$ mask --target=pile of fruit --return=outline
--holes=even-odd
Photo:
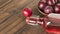
[[[60,11],[60,5],[59,0],[42,0],[38,3],[38,7],[40,11],[41,10],[43,13],[47,14],[52,13],[58,13],[59,15]]]

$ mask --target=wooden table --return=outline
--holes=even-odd
[[[33,15],[40,15],[37,9],[37,3],[41,0],[0,0],[0,34],[47,34],[43,29],[41,26],[35,26],[27,25],[25,22],[25,18],[21,13],[22,9],[26,7],[31,7],[33,12],[32,16]]]

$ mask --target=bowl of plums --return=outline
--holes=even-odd
[[[26,23],[30,25],[41,25],[45,30],[45,31],[50,33],[51,34],[60,34],[60,0],[40,0],[38,3],[37,7],[38,11],[42,16],[43,14],[43,17],[35,16],[30,16],[32,15],[32,11],[31,8],[24,8],[22,12],[22,13],[26,18]]]

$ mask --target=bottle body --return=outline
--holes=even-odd
[[[48,14],[48,19],[46,21],[48,22],[49,19],[49,22],[51,22],[49,25],[48,24],[46,28],[45,26],[45,30],[48,32],[53,33],[60,34],[60,15],[59,17],[60,14],[50,14],[49,16]]]

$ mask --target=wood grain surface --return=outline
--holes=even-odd
[[[0,0],[0,34],[47,34],[47,32],[45,32],[43,28],[40,26],[35,26],[27,25],[25,22],[25,18],[21,13],[22,9],[26,7],[28,7],[32,9],[33,13],[32,15],[40,15],[37,9],[37,3],[41,0]]]

